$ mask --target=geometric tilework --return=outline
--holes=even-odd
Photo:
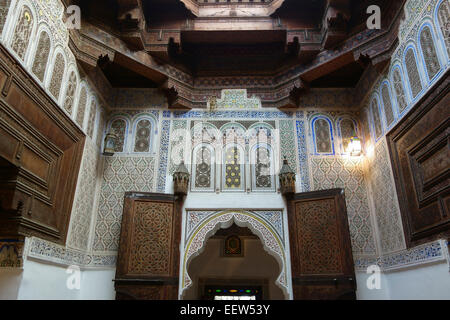
[[[259,119],[257,120],[266,119],[281,119],[292,118],[293,116],[292,112],[272,111],[217,111],[211,112],[199,110],[192,110],[187,112],[181,111],[174,111],[173,114],[174,118],[182,119],[180,118],[189,119],[187,118],[196,119],[202,119],[206,118],[213,117],[217,119]]]
[[[2,32],[5,25],[9,9],[11,2],[11,0],[4,0],[0,2],[0,36]]]
[[[176,168],[181,160],[185,160],[186,162],[185,156],[187,156],[185,148],[186,140],[187,120],[173,120],[172,123],[170,150],[170,156],[169,175],[172,175],[175,171]]]
[[[422,89],[422,85],[420,75],[418,70],[417,61],[416,56],[415,58],[414,50],[411,48],[407,50],[405,57],[405,63],[407,71],[408,79],[411,87],[412,95],[413,98],[416,98]]]
[[[420,43],[429,79],[433,79],[439,71],[441,67],[439,61],[434,43],[432,34],[429,26],[423,27],[420,37]]]
[[[29,42],[31,34],[33,28],[34,18],[32,13],[30,9],[26,6],[23,7],[15,28],[13,40],[11,44],[12,49],[18,56],[22,60],[24,60],[27,50],[29,46]]]
[[[221,91],[221,98],[216,100],[216,109],[235,109],[240,110],[261,109],[261,102],[259,98],[253,97],[248,99],[247,90],[245,89],[227,89]],[[208,100],[208,109],[211,109],[210,103]]]
[[[363,272],[365,273],[368,267],[372,265],[378,265],[383,272],[398,270],[404,268],[416,266],[448,260],[448,255],[447,257],[444,250],[447,250],[446,241],[442,240],[432,242],[420,245],[413,248],[389,254],[382,255],[378,258],[359,258],[355,259],[355,267],[356,271]]]
[[[282,160],[286,157],[292,169],[296,172],[298,172],[295,167],[295,165],[297,162],[297,156],[295,136],[294,122],[291,120],[280,120],[279,125],[280,142],[281,158]]]
[[[155,159],[151,157],[106,157],[104,166],[102,187],[101,187],[95,232],[93,250],[96,251],[117,251],[122,217],[124,196],[125,192],[133,191],[140,192],[154,192],[154,173]]]
[[[440,28],[444,38],[444,44],[447,50],[449,58],[450,56],[450,23],[449,25],[450,17],[450,5],[449,1],[443,1],[440,5],[439,9],[438,10],[438,20]]]
[[[84,269],[92,269],[99,268],[103,269],[108,268],[115,268],[117,257],[117,253],[103,254],[99,255],[73,249],[66,247],[38,238],[33,237],[26,239],[26,249],[25,255],[32,258],[64,266],[76,265]]]
[[[381,96],[383,101],[384,111],[386,118],[387,126],[389,127],[395,120],[395,119],[392,106],[388,85],[385,84],[382,88],[381,92]]]
[[[379,237],[381,248],[383,254],[405,249],[405,243],[398,201],[395,187],[387,148],[387,143],[384,137],[381,142],[376,145],[375,150],[375,155],[372,163],[370,167],[370,177],[376,219],[379,233]]]
[[[308,158],[307,144],[305,130],[305,121],[296,121],[296,132],[297,136],[298,154],[298,163],[301,179],[301,188],[302,186],[301,192],[307,192],[311,190],[310,181]]]
[[[157,192],[165,193],[166,179],[168,163],[169,154],[169,141],[171,121],[167,120],[162,120],[162,125],[160,143],[158,173],[157,188]]]
[[[397,106],[399,111],[399,113],[403,113],[403,111],[407,108],[408,102],[407,103],[404,87],[402,80],[402,77],[399,68],[396,68],[393,72],[393,79],[394,85],[393,87],[395,90],[397,102]]]
[[[41,82],[44,80],[44,77],[47,66],[49,56],[50,48],[50,38],[47,32],[42,31],[40,35],[38,44],[35,55],[33,64],[32,71]]]
[[[187,210],[186,213],[185,238],[186,242],[191,235],[193,231],[202,223],[207,220],[211,216],[220,212],[220,210]],[[280,238],[284,241],[285,237],[283,222],[283,217],[282,210],[246,210],[247,212],[251,212],[262,218],[268,224],[276,231]]]
[[[65,70],[65,61],[64,56],[60,53],[58,53],[55,60],[50,83],[49,88],[50,93],[58,100],[60,95],[61,88]]]
[[[373,98],[371,106],[372,110],[372,115],[374,123],[374,128],[375,138],[377,139],[381,137],[383,133],[383,129],[381,121],[381,117],[379,111],[377,100],[377,99]]]
[[[346,158],[312,157],[311,164],[314,190],[320,190],[336,188],[343,188],[345,191],[346,204],[353,251],[357,255],[376,255],[376,249],[372,225],[370,218],[370,213],[368,197],[364,176],[364,172],[362,167],[363,161],[358,158]]]

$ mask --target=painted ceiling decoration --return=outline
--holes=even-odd
[[[275,12],[283,3],[286,0],[239,0],[241,1],[234,0],[230,1],[224,0],[180,0],[193,14],[200,17],[229,16],[235,17],[244,16],[269,16]]]

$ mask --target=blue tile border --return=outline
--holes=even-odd
[[[383,272],[395,271],[398,270],[430,263],[448,261],[449,258],[446,252],[447,248],[444,240],[440,240],[418,246],[414,248],[394,253],[387,254],[377,258],[373,257],[365,258],[363,257],[355,259],[355,269],[359,272],[366,272],[367,268],[372,265],[376,265],[380,267]]]

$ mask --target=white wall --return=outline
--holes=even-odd
[[[0,271],[0,300],[31,299],[42,300],[46,299],[67,300],[111,300],[115,298],[113,279],[115,274],[115,270],[83,270],[81,280],[81,290],[67,290],[66,283],[68,277],[65,267],[53,265],[27,259],[24,263],[24,270],[5,269]],[[450,300],[450,275],[448,263],[443,262],[404,269],[397,271],[381,273],[381,290],[369,290],[366,285],[369,275],[359,272],[355,273],[358,285],[357,296],[358,300],[396,300],[403,299],[408,300],[427,299]]]
[[[66,285],[67,280],[70,275],[66,273],[66,267],[54,265],[32,260],[25,260],[23,270],[0,270],[0,300],[12,300],[16,299],[23,300],[77,300],[81,299],[88,300],[109,300],[115,298],[114,286],[112,280],[115,274],[115,270],[81,270],[81,283],[80,290],[69,290]]]
[[[387,272],[381,274],[381,290],[369,290],[365,284],[369,275],[358,272],[356,275],[358,288],[357,297],[360,300],[428,300],[450,300],[450,278],[449,265],[445,262],[425,265],[395,271]]]
[[[385,274],[380,274],[380,280],[381,285],[379,290],[375,289],[369,290],[367,286],[367,281],[370,275],[365,273],[360,272],[356,272],[357,288],[357,292],[356,292],[358,300],[389,300],[389,288]]]
[[[255,209],[284,209],[286,213],[286,207],[285,202],[281,194],[273,193],[253,193],[249,194],[243,193],[222,193],[218,194],[214,193],[198,193],[190,192],[184,204],[184,208],[191,209],[246,209],[250,210]]]
[[[69,290],[66,285],[66,282],[68,278],[68,274],[66,274],[66,268],[34,261],[30,260],[26,260],[24,263],[23,277],[20,285],[18,299],[21,300],[27,300],[31,299],[44,300],[50,299],[57,300],[75,300],[80,298],[80,292],[77,290]]]
[[[115,268],[110,270],[87,270],[83,271],[82,283],[81,288],[81,300],[115,300],[115,295],[114,284],[113,280],[115,276]]]
[[[450,275],[448,263],[438,263],[419,268],[414,268],[403,271],[399,271],[386,273],[386,278],[389,285],[390,299],[428,299],[439,300],[443,299],[447,300],[450,299]]]

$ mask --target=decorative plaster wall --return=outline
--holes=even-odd
[[[96,214],[96,199],[98,194],[99,168],[101,168],[101,159],[99,155],[100,145],[103,138],[103,129],[105,118],[105,109],[108,105],[92,83],[100,84],[97,78],[93,80],[87,77],[77,63],[74,55],[69,48],[69,32],[63,20],[65,7],[60,0],[52,0],[44,1],[12,0],[1,2],[0,11],[0,29],[2,45],[14,55],[25,69],[29,71],[30,76],[43,88],[75,123],[79,119],[79,127],[87,135],[76,193],[74,201],[66,248],[58,246],[58,250],[48,250],[54,252],[63,250],[77,252],[82,255],[89,255],[92,230],[92,221]],[[19,32],[18,24],[26,6],[29,10],[25,19],[32,21],[29,37]],[[45,33],[49,39],[44,50],[39,46],[39,41]],[[80,113],[80,98],[83,87],[85,95],[84,113]],[[33,249],[26,252],[36,252],[38,248],[33,248],[38,242],[32,240],[29,244]],[[21,42],[19,55],[13,44]],[[48,246],[52,248],[56,246],[49,243]]]
[[[94,206],[97,192],[98,174],[100,168],[101,162],[98,146],[92,142],[88,137],[85,144],[85,145],[76,194],[72,212],[67,242],[67,246],[76,249],[88,251],[89,247],[89,241],[91,232],[91,225],[93,217],[96,213]]]
[[[406,250],[404,235],[394,181],[385,136],[409,111],[426,92],[445,72],[450,66],[450,57],[447,52],[449,44],[444,41],[444,34],[448,33],[448,26],[443,26],[438,19],[439,10],[448,5],[448,0],[409,0],[405,5],[405,17],[400,25],[399,36],[399,44],[392,56],[390,65],[380,74],[371,69],[364,76],[360,83],[361,89],[365,94],[360,115],[361,121],[364,125],[364,138],[368,169],[366,173],[369,184],[369,194],[372,204],[373,212],[376,223],[376,231],[379,250],[378,261],[389,259],[389,270],[403,267],[411,258],[411,252],[421,253],[417,259],[419,263],[433,262],[436,256],[432,253],[436,244],[429,244]],[[433,34],[433,44],[440,68],[436,75],[431,79],[427,74],[427,67],[419,41],[420,36],[424,26],[428,26]],[[415,56],[419,79],[410,79],[408,74],[404,57],[407,50],[414,48]],[[381,135],[377,136],[375,132],[375,122],[370,107],[374,98],[377,102],[375,106],[381,114]],[[356,260],[357,269],[364,271],[367,266],[376,263],[377,259],[368,260],[359,256]],[[413,98],[410,80],[420,83],[423,89]],[[385,114],[385,107],[382,98],[389,99],[393,109],[393,122],[390,114]],[[407,104],[404,108],[399,106],[398,93],[403,92]],[[382,89],[386,84],[389,88],[390,96],[383,96]],[[400,70],[400,81],[396,81],[393,73]],[[390,258],[394,255],[395,259]]]
[[[398,201],[393,176],[390,159],[388,153],[386,141],[384,137],[375,147],[375,153],[373,161],[370,165],[370,172],[371,192],[379,234],[378,235],[382,254],[389,253],[404,249],[406,248]]]
[[[151,157],[124,157],[105,157],[105,161],[103,173],[102,183],[96,220],[93,249],[96,252],[117,251],[120,233],[124,194],[128,191],[151,192],[155,191],[154,179],[155,173],[155,158]]]
[[[366,255],[376,255],[376,249],[374,232],[370,210],[364,170],[364,161],[360,158],[351,158],[311,157],[312,177],[314,190],[320,190],[336,188],[344,188],[345,194],[353,252],[355,256]]]

